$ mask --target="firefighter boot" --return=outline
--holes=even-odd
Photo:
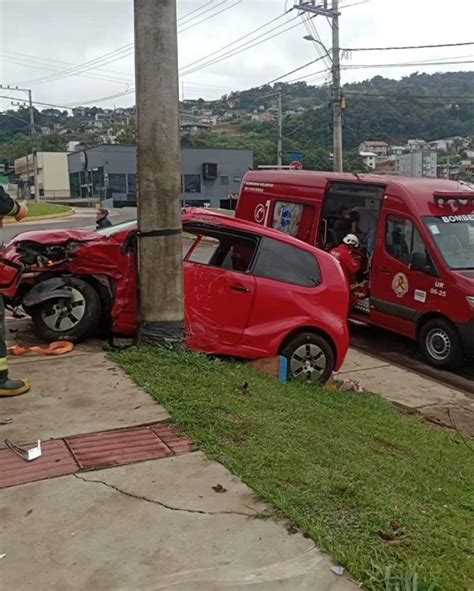
[[[23,394],[29,391],[31,387],[31,383],[27,380],[13,380],[8,378],[5,380],[0,382],[0,397],[14,396]]]

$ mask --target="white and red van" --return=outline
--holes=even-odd
[[[436,179],[304,171],[248,171],[243,179],[236,216],[285,232],[322,249],[329,250],[338,244],[354,219],[370,263],[367,269],[369,297],[357,303],[350,313],[351,318],[381,327],[417,340],[424,355],[432,365],[442,368],[456,368],[474,357],[474,189],[465,183]]]

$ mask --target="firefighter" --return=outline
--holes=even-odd
[[[330,252],[339,262],[347,279],[350,291],[350,302],[349,309],[351,309],[355,302],[363,295],[356,291],[359,286],[357,279],[357,274],[361,271],[362,265],[362,260],[360,255],[357,251],[359,247],[359,238],[354,234],[347,234],[343,239],[342,243],[337,247],[331,250]]]
[[[5,329],[5,310],[3,297],[0,293],[0,397],[20,395],[29,391],[31,387],[29,380],[13,380],[9,378],[7,363],[7,353]],[[3,216],[11,216],[20,222],[27,214],[27,210],[26,206],[18,203],[14,200],[5,192],[4,188],[0,184],[0,228],[3,226]]]

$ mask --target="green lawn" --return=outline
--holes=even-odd
[[[214,360],[195,354],[182,354],[146,347],[113,354],[113,358],[142,386],[170,411],[175,422],[192,436],[206,454],[224,464],[330,554],[370,590],[413,591],[465,591],[474,589],[473,508],[474,442],[464,442],[457,434],[440,430],[415,417],[401,415],[394,407],[375,395],[334,392],[293,383],[285,386],[245,365]],[[239,386],[247,379],[250,385],[249,394],[243,394]]]
[[[46,203],[27,203],[28,210],[28,214],[27,219],[36,217],[49,215],[60,214],[69,212],[72,208],[65,206]]]

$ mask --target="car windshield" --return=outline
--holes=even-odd
[[[133,229],[137,224],[136,220],[133,220],[102,229],[98,230],[97,233],[106,236],[110,236],[119,232],[130,229]]]
[[[429,217],[424,217],[424,222],[428,229],[432,237],[434,242],[448,266],[453,270],[470,269],[474,269],[474,215],[449,215],[451,216]]]

